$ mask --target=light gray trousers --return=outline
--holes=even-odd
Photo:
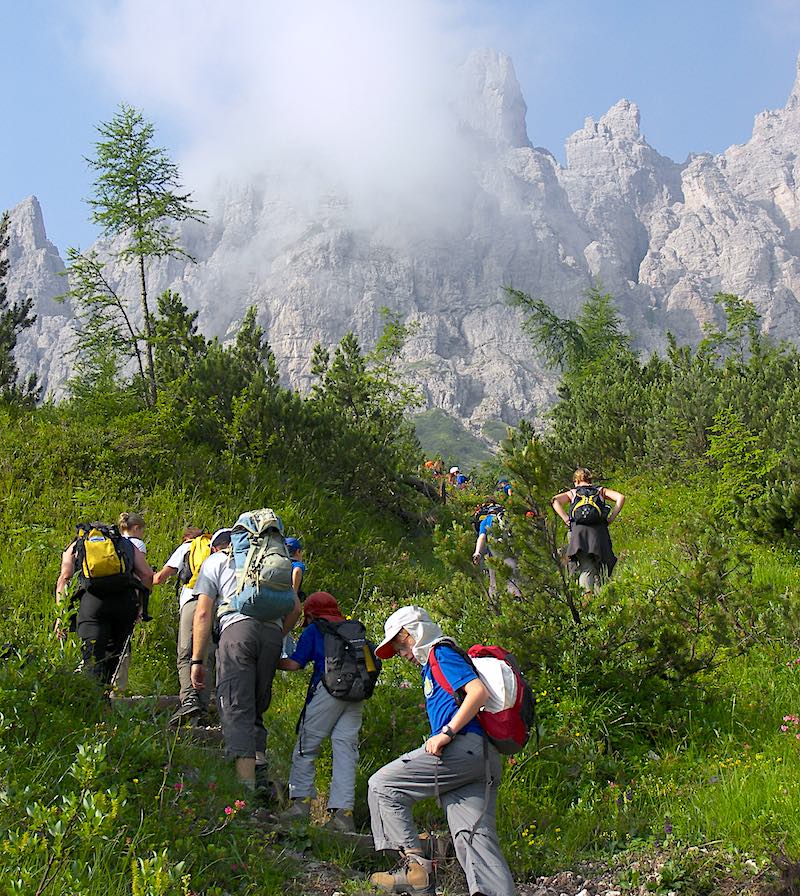
[[[191,663],[193,647],[193,623],[197,602],[196,598],[185,603],[180,609],[177,649],[177,665],[180,688],[178,693],[181,704],[190,696],[196,696],[204,708],[208,708],[211,692],[211,684],[214,680],[214,651],[210,638],[208,651],[205,658],[206,680],[206,688],[198,692],[191,686]]]
[[[330,736],[332,753],[332,776],[328,800],[328,809],[353,809],[354,803],[356,768],[359,754],[358,737],[362,721],[363,701],[349,702],[332,697],[320,682],[306,708],[293,753],[289,784],[289,794],[292,799],[315,798],[316,791],[314,782],[316,763],[323,741]]]
[[[425,752],[424,747],[407,753],[382,768],[370,778],[368,795],[375,850],[420,848],[418,832],[413,820],[412,807],[419,800],[436,795],[437,789],[446,814],[457,857],[466,876],[470,894],[489,896],[513,896],[516,892],[512,876],[499,845],[496,828],[496,797],[501,775],[501,760],[494,746],[488,744],[488,761],[491,784],[486,803],[484,740],[477,732],[457,736],[444,750],[441,758]]]
[[[578,575],[579,584],[584,594],[592,592],[596,593],[599,592],[602,581],[602,577],[598,562],[592,555],[589,555],[580,550],[575,558]]]

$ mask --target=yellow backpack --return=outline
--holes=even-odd
[[[120,534],[116,526],[111,526],[101,523],[81,524],[76,527],[75,555],[76,565],[82,587],[100,596],[119,589],[132,583],[134,548],[130,541]]]
[[[203,533],[191,540],[189,549],[178,577],[180,584],[192,588],[196,583],[202,563],[211,555],[211,534]]]

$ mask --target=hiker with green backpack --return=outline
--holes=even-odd
[[[617,560],[614,554],[608,527],[619,514],[625,501],[625,495],[610,488],[594,486],[592,473],[587,468],[577,468],[573,475],[574,487],[553,497],[552,508],[569,529],[570,535],[566,553],[570,574],[577,575],[585,600],[598,592],[603,582],[610,577]],[[613,507],[609,507],[608,501],[613,502]]]
[[[272,686],[284,636],[299,618],[300,604],[291,579],[292,567],[284,537],[282,520],[269,507],[241,514],[230,531],[230,545],[212,554],[203,564],[193,591],[197,598],[192,637],[191,684],[197,692],[211,687],[205,661],[213,626],[219,633],[217,648],[217,701],[227,756],[235,760],[237,776],[247,789],[267,793],[268,783],[266,748],[267,736],[263,716],[271,701]]]
[[[198,602],[193,590],[203,562],[212,554],[212,536],[198,527],[187,526],[183,533],[182,543],[177,547],[160,570],[155,573],[153,579],[154,585],[160,584],[177,575],[176,593],[179,606],[179,618],[177,642],[177,669],[179,681],[179,707],[170,720],[170,724],[175,725],[186,719],[196,719],[203,716],[208,710],[210,689],[198,692],[191,685],[192,634],[194,615]],[[213,666],[213,650],[209,649],[204,659],[209,671]],[[217,530],[216,537],[229,532],[229,530]]]
[[[282,823],[308,821],[311,801],[317,796],[314,783],[317,759],[324,740],[330,738],[332,754],[332,776],[327,804],[330,817],[324,827],[349,834],[355,831],[353,816],[359,731],[361,726],[364,701],[371,696],[382,664],[374,655],[374,646],[367,639],[363,624],[357,620],[345,618],[334,596],[326,592],[314,592],[304,602],[303,632],[291,657],[279,660],[279,668],[286,671],[298,671],[312,661],[313,669],[304,707],[297,724],[297,740],[294,748],[288,787],[292,805],[278,817]]]

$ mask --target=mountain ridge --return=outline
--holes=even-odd
[[[766,328],[777,337],[800,341],[800,183],[796,147],[800,133],[800,67],[785,107],[756,115],[751,139],[716,155],[696,154],[679,164],[660,154],[642,137],[638,105],[623,98],[596,121],[590,117],[566,142],[566,164],[562,166],[549,151],[532,146],[525,123],[525,103],[510,58],[489,49],[473,53],[462,66],[452,114],[459,141],[451,176],[443,174],[439,193],[409,196],[408,204],[364,205],[359,197],[309,177],[302,191],[288,189],[276,171],[218,193],[205,228],[191,222],[181,228],[180,239],[199,264],[167,260],[151,266],[151,294],[174,288],[196,310],[204,333],[231,338],[247,306],[255,303],[286,383],[303,390],[311,385],[310,358],[314,342],[333,343],[350,329],[369,347],[380,333],[382,307],[420,324],[402,356],[407,376],[422,388],[428,407],[442,410],[482,439],[486,428],[539,416],[554,398],[554,376],[544,368],[521,331],[518,312],[505,305],[502,287],[509,285],[545,299],[560,316],[573,315],[596,279],[613,295],[637,346],[644,352],[663,350],[667,329],[686,342],[700,339],[703,325],[719,319],[713,296],[716,291],[734,292],[754,302]],[[35,295],[38,325],[20,338],[20,369],[37,371],[49,395],[61,398],[69,369],[71,307],[52,303],[52,296],[64,292],[63,263],[46,235],[38,202],[29,198],[12,213],[11,296]],[[134,274],[116,266],[112,273],[120,288],[135,294]]]

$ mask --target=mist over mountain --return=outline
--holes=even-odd
[[[369,348],[379,335],[383,306],[420,325],[404,354],[405,373],[423,388],[429,407],[442,410],[477,435],[496,438],[499,426],[539,415],[553,398],[554,375],[543,369],[521,331],[518,315],[505,305],[502,287],[508,284],[545,300],[562,316],[575,313],[596,277],[614,296],[637,346],[647,352],[663,348],[668,329],[682,340],[697,341],[705,323],[716,319],[715,291],[734,292],[754,302],[767,330],[779,337],[800,340],[800,175],[796,150],[800,142],[800,79],[794,84],[785,108],[757,115],[751,139],[718,155],[696,155],[679,164],[659,154],[642,136],[637,105],[622,99],[597,121],[590,119],[568,139],[564,167],[526,132],[525,104],[509,57],[487,50],[475,52],[450,76],[421,118],[396,109],[397,140],[385,125],[373,142],[368,131],[351,136],[348,145],[332,140],[336,164],[311,152],[254,158],[242,178],[221,166],[218,182],[204,185],[199,199],[211,213],[207,225],[186,224],[179,237],[198,264],[169,260],[150,267],[151,294],[170,288],[180,293],[207,335],[232,336],[248,305],[256,305],[286,383],[308,389],[313,343],[332,343],[352,329]],[[69,373],[72,309],[51,300],[66,289],[61,258],[46,236],[42,211],[33,196],[12,211],[9,294],[36,297],[37,324],[20,338],[18,357],[22,371],[37,370],[48,394],[61,397]],[[115,270],[120,288],[136,295],[135,273]],[[364,170],[359,172],[358,141],[364,146]],[[184,175],[191,190],[191,164]],[[411,124],[424,132],[408,135]]]

